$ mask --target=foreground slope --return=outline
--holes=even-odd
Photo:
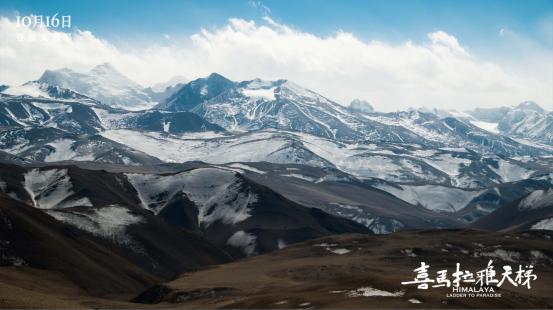
[[[332,236],[295,245],[280,251],[195,272],[185,274],[178,279],[150,289],[137,296],[136,301],[161,307],[169,306],[183,308],[348,308],[521,308],[551,308],[553,304],[549,283],[553,280],[553,245],[551,232],[537,232],[517,234],[505,234],[479,231],[444,230],[440,231],[416,231],[372,236],[350,235]],[[538,279],[532,282],[532,289],[504,285],[496,291],[502,294],[502,298],[459,298],[445,297],[452,289],[438,288],[420,290],[415,286],[402,286],[400,282],[412,280],[416,274],[412,271],[423,261],[430,265],[430,277],[434,279],[436,270],[447,269],[452,272],[459,261],[463,268],[474,272],[484,269],[491,258],[499,271],[503,265],[515,265],[514,257],[517,264],[534,264]]]
[[[240,173],[229,168],[205,165],[177,165],[160,173],[164,166],[134,167],[115,164],[110,172],[110,166],[98,164],[97,169],[84,169],[73,165],[61,164],[26,167],[0,163],[0,194],[13,200],[36,208],[60,221],[129,249],[132,253],[141,253],[149,242],[170,247],[179,237],[164,237],[172,228],[203,236],[222,249],[237,257],[262,253],[280,248],[285,245],[336,233],[371,233],[370,229],[354,221],[326,213],[316,208],[311,208],[295,203],[267,187],[246,178]],[[136,227],[140,227],[144,223],[155,224],[150,233],[153,240],[135,240],[132,233]]]
[[[530,229],[540,229],[553,230],[553,188],[536,190],[521,198],[511,202],[473,223],[471,227],[480,229],[508,231],[516,231]]]
[[[0,268],[0,286],[4,294],[0,300],[1,307],[80,308],[84,307],[109,308],[263,308],[271,309],[310,308],[354,309],[384,308],[551,308],[553,304],[549,285],[553,280],[553,248],[551,232],[539,231],[516,233],[499,233],[464,230],[402,232],[385,235],[350,235],[330,236],[294,245],[275,252],[185,273],[175,280],[154,285],[135,295],[119,295],[100,298],[92,296],[67,279],[63,274],[23,266]],[[423,261],[430,265],[430,277],[434,279],[436,270],[445,269],[452,273],[456,263],[461,263],[462,268],[475,272],[485,268],[491,259],[497,271],[506,264],[518,268],[515,264],[532,265],[538,278],[531,283],[531,289],[505,284],[496,290],[501,298],[458,298],[445,296],[451,289],[442,288],[418,289],[412,285],[400,285],[404,281],[411,281],[416,274],[412,271]],[[19,294],[25,294],[25,298],[19,298]]]
[[[232,258],[201,237],[166,225],[158,219],[138,209],[130,209],[114,206],[91,210],[84,208],[74,208],[73,219],[80,217],[79,226],[72,225],[66,221],[58,221],[56,216],[52,216],[36,208],[0,194],[0,216],[3,223],[0,227],[2,239],[2,256],[0,262],[2,266],[11,266],[36,268],[38,273],[58,272],[85,292],[93,296],[106,296],[131,294],[163,279],[170,279],[184,271],[206,265],[226,262]],[[97,221],[103,217],[105,222]]]

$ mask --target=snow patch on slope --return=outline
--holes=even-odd
[[[404,292],[402,291],[395,292],[391,292],[374,288],[370,287],[362,287],[357,289],[349,291],[346,292],[346,296],[351,297],[373,297],[377,296],[390,297],[399,297],[404,295]]]
[[[496,123],[480,121],[471,120],[470,123],[475,126],[492,133],[499,134],[498,123]]]
[[[531,229],[542,230],[553,230],[553,218],[549,218],[540,221],[532,226]]]
[[[205,162],[215,164],[222,164],[230,162],[255,162],[266,161],[274,163],[300,163],[321,166],[325,164],[317,158],[302,158],[303,153],[296,149],[290,144],[290,140],[285,137],[273,132],[262,132],[252,133],[244,136],[218,137],[206,140],[200,139],[195,136],[185,135],[179,138],[172,136],[163,138],[159,133],[147,132],[139,132],[128,130],[109,130],[100,134],[109,139],[126,145],[167,162],[178,162],[199,160]]]
[[[399,188],[387,185],[381,184],[374,186],[389,193],[404,201],[417,206],[419,204],[428,209],[433,211],[454,212],[458,211],[465,207],[473,198],[479,195],[483,191],[470,191],[461,189],[435,185],[424,185],[420,186],[402,185]]]
[[[470,165],[471,160],[464,158],[452,156],[451,154],[443,154],[432,157],[429,161],[429,159],[423,159],[426,163],[435,168],[444,172],[450,176],[455,176],[459,175],[461,167]]]
[[[129,244],[133,241],[126,233],[126,228],[131,225],[137,224],[146,221],[143,217],[134,214],[126,208],[118,205],[113,205],[101,208],[84,211],[70,211],[48,210],[47,213],[58,220],[76,227],[80,229],[101,237],[112,239],[113,242],[120,244]]]
[[[286,177],[290,177],[304,180],[310,182],[314,182],[318,179],[307,176],[299,174],[293,173],[289,174],[283,174],[280,176]]]
[[[54,162],[59,161],[70,160],[77,156],[76,152],[72,149],[72,145],[74,141],[70,139],[59,139],[54,141],[46,144],[54,148],[54,151],[47,155],[44,160],[46,162]]]
[[[271,87],[273,88],[256,88],[258,89],[245,88],[241,90],[242,94],[253,99],[262,99],[270,101],[276,100],[275,95],[275,91],[276,87]]]
[[[521,201],[519,205],[519,209],[523,210],[524,209],[537,209],[545,207],[553,207],[553,188],[546,190],[538,190],[534,191],[527,196],[523,199]]]
[[[245,170],[253,172],[260,174],[266,174],[266,172],[258,169],[251,166],[240,163],[235,163],[228,165],[231,167]]]
[[[495,172],[496,174],[500,176],[503,182],[512,182],[522,180],[529,178],[534,171],[527,169],[517,165],[505,160],[497,160],[497,168],[491,165],[489,166],[491,170]]]
[[[242,181],[236,176],[235,172],[214,168],[201,168],[172,175],[126,174],[128,180],[135,188],[144,207],[153,211],[158,214],[171,199],[180,193],[185,194],[198,208],[198,223],[208,226],[219,220],[226,224],[235,224],[244,220],[251,216],[249,207],[257,201],[257,195],[244,188]]]
[[[236,232],[227,240],[227,244],[236,247],[241,248],[245,254],[249,256],[255,254],[256,240],[256,236],[252,234],[245,232],[241,230]]]
[[[479,253],[475,252],[475,257],[482,256],[498,258],[504,261],[515,263],[520,261],[520,253],[515,251],[509,251],[502,249],[497,249],[492,252],[485,252]]]
[[[9,95],[18,96],[25,95],[35,97],[41,97],[50,99],[51,98],[48,94],[48,93],[39,88],[40,84],[34,83],[31,83],[23,85],[10,87],[1,92]]]
[[[25,189],[29,195],[32,203],[34,207],[42,209],[67,208],[78,206],[93,206],[88,197],[72,198],[75,193],[72,189],[73,186],[67,173],[67,169],[53,169],[45,170],[33,169],[24,174],[24,180],[23,184]]]
[[[334,249],[330,248],[326,248],[326,250],[334,254],[341,255],[347,254],[351,252],[351,250],[344,248],[340,248]]]

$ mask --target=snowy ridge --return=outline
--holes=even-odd
[[[515,138],[528,140],[530,141],[543,143],[547,145],[553,145],[553,112],[546,111],[534,102],[527,101],[511,107],[506,107],[483,109],[476,109],[472,111],[467,111],[467,114],[474,120],[472,121],[476,126],[488,127],[488,130],[495,130],[499,133]]]
[[[504,182],[508,182],[521,180],[526,179],[530,177],[534,171],[525,168],[515,164],[509,161],[503,160],[496,157],[494,159],[498,160],[494,163],[498,166],[496,168],[492,165],[489,166],[501,179]]]
[[[531,229],[542,230],[553,230],[553,218],[548,218],[543,220],[542,220],[532,226]]]
[[[553,207],[553,188],[546,190],[537,190],[532,192],[519,203],[519,210],[532,209],[537,209],[547,207]]]
[[[400,221],[393,218],[387,218],[374,215],[366,210],[363,205],[350,205],[333,202],[324,208],[325,211],[331,214],[350,219],[370,229],[374,234],[385,234],[397,231],[405,227],[405,224]]]
[[[361,115],[367,119],[390,126],[394,126],[403,127],[428,140],[441,143],[447,143],[454,138],[449,129],[443,124],[432,114],[427,114],[416,111],[407,111],[409,112],[383,113],[365,113]],[[428,126],[430,120],[435,123],[434,126]]]
[[[217,166],[164,175],[128,173],[128,179],[136,189],[143,206],[158,214],[170,203],[190,200],[198,209],[198,224],[208,226],[217,221],[232,225],[247,220],[258,198],[239,173],[249,177],[272,176],[273,170],[264,171],[264,162],[278,164],[297,164],[321,168],[332,173],[311,175],[309,169],[291,172],[278,171],[278,176],[291,183],[307,186],[328,186],[333,182],[346,186],[352,183],[375,187],[411,204],[444,214],[454,214],[463,220],[472,221],[506,203],[534,191],[520,204],[523,209],[549,203],[547,186],[553,174],[549,136],[552,131],[551,114],[530,101],[514,107],[463,112],[420,109],[390,113],[377,113],[367,102],[356,100],[348,108],[287,80],[268,81],[259,79],[235,82],[215,73],[168,90],[167,98],[153,109],[134,111],[151,107],[155,93],[152,89],[145,90],[119,73],[106,63],[84,74],[65,69],[45,72],[41,79],[16,87],[4,88],[0,100],[0,150],[23,159],[42,162],[83,161],[137,166],[200,161]],[[79,197],[66,171],[32,170],[25,179],[25,185],[34,206],[45,209],[92,205],[87,197]],[[376,232],[390,232],[410,225],[407,221],[355,209],[354,203],[339,206],[326,202],[326,211],[336,209]],[[237,236],[235,241],[247,253],[251,238]]]
[[[372,139],[397,141],[419,139],[412,134],[402,132],[394,133],[380,124],[371,124],[365,120],[360,118],[338,104],[316,93],[287,80],[267,81],[257,80],[240,82],[221,90],[221,93],[196,105],[189,110],[228,130],[241,132],[269,128],[297,131],[334,139],[347,140],[357,140]]]
[[[334,167],[360,178],[381,178],[388,181],[399,182],[430,181],[436,183],[463,188],[477,188],[500,183],[506,181],[515,181],[529,178],[536,171],[521,166],[522,162],[505,160],[495,156],[484,157],[468,152],[464,149],[428,149],[411,145],[379,145],[372,143],[353,143],[339,142],[303,133],[268,130],[252,132],[247,134],[217,137],[199,140],[194,135],[189,138],[185,135],[164,137],[157,133],[143,133],[127,130],[112,130],[101,133],[104,137],[126,145],[168,162],[177,162],[198,160],[214,164],[221,164],[231,162],[254,162],[265,161],[275,163],[295,163],[321,167]]]
[[[168,162],[176,162],[200,160],[208,163],[219,164],[231,162],[251,162],[266,161],[276,163],[305,163],[317,166],[325,166],[325,161],[298,150],[288,137],[274,132],[261,132],[243,136],[215,137],[205,140],[198,139],[196,135],[187,135],[163,137],[156,133],[142,133],[126,130],[103,131],[102,136],[147,153]]]
[[[42,89],[38,83],[29,83],[19,86],[15,86],[9,87],[2,92],[2,93],[14,96],[22,96],[24,95],[34,97],[46,98],[50,99],[51,98],[47,92]]]
[[[472,199],[479,195],[483,191],[471,191],[455,188],[441,186],[431,185],[412,186],[406,185],[399,185],[395,187],[387,185],[376,185],[376,187],[390,193],[399,198],[414,205],[421,205],[426,208],[434,211],[447,212],[455,212],[460,210],[470,203]]]
[[[116,205],[112,205],[85,211],[48,210],[47,213],[60,221],[74,226],[80,229],[101,237],[109,239],[118,244],[137,246],[136,244],[126,232],[126,228],[131,225],[137,224],[146,221],[143,217],[133,214],[130,210],[125,207]]]
[[[164,176],[141,174],[126,174],[128,180],[135,188],[144,207],[158,213],[164,208],[166,204],[178,194],[185,194],[198,208],[198,224],[210,225],[216,221],[221,221],[226,224],[233,225],[250,217],[251,206],[257,202],[257,195],[249,190],[244,190],[241,180],[231,171],[215,168],[202,168],[177,174]]]
[[[24,180],[23,184],[25,189],[29,195],[33,206],[40,209],[69,208],[79,206],[85,206],[92,207],[93,205],[87,197],[78,198],[74,196],[73,186],[67,173],[67,169],[51,169],[45,170],[33,169],[24,174]]]
[[[70,160],[76,158],[77,156],[76,152],[72,148],[74,141],[70,139],[59,139],[54,141],[46,144],[54,148],[54,151],[46,156],[44,160],[46,162],[53,162],[57,161]]]

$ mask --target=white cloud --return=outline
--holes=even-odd
[[[320,37],[276,22],[266,16],[262,24],[240,19],[230,19],[226,26],[213,30],[202,29],[184,41],[173,39],[165,45],[154,44],[144,49],[124,51],[86,31],[79,31],[69,34],[42,29],[19,28],[5,17],[0,20],[0,83],[19,83],[38,78],[44,70],[65,67],[86,71],[98,63],[109,62],[125,74],[146,86],[165,81],[176,75],[183,75],[193,79],[216,71],[234,80],[251,79],[257,77],[268,79],[286,78],[345,104],[354,98],[364,98],[380,110],[392,110],[424,105],[434,107],[464,109],[479,106],[510,105],[528,99],[535,100],[546,107],[553,107],[553,61],[550,51],[539,54],[539,60],[533,55],[518,59],[515,67],[476,57],[452,35],[442,31],[428,33],[428,42],[394,44],[378,41],[363,41],[350,33],[339,31],[329,37]]]

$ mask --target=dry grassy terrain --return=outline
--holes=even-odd
[[[57,308],[94,307],[128,308],[320,308],[553,308],[553,299],[550,283],[553,283],[553,233],[539,231],[514,234],[459,230],[455,231],[427,231],[405,232],[388,235],[338,235],[305,242],[274,252],[230,263],[203,268],[197,271],[186,273],[172,281],[154,286],[137,296],[123,295],[98,298],[85,294],[79,287],[58,273],[10,267],[0,267],[1,307],[34,307]],[[493,259],[497,270],[501,271],[502,265],[534,264],[534,271],[538,276],[530,290],[505,284],[496,291],[502,294],[502,298],[447,298],[450,289],[440,288],[420,290],[413,286],[402,286],[399,282],[412,280],[415,275],[412,270],[423,261],[431,266],[430,274],[434,279],[436,269],[447,269],[452,273],[456,262],[460,262],[463,268],[475,272],[484,268],[489,259]],[[369,287],[368,292],[383,291],[396,296],[359,296],[364,292],[358,289]]]

